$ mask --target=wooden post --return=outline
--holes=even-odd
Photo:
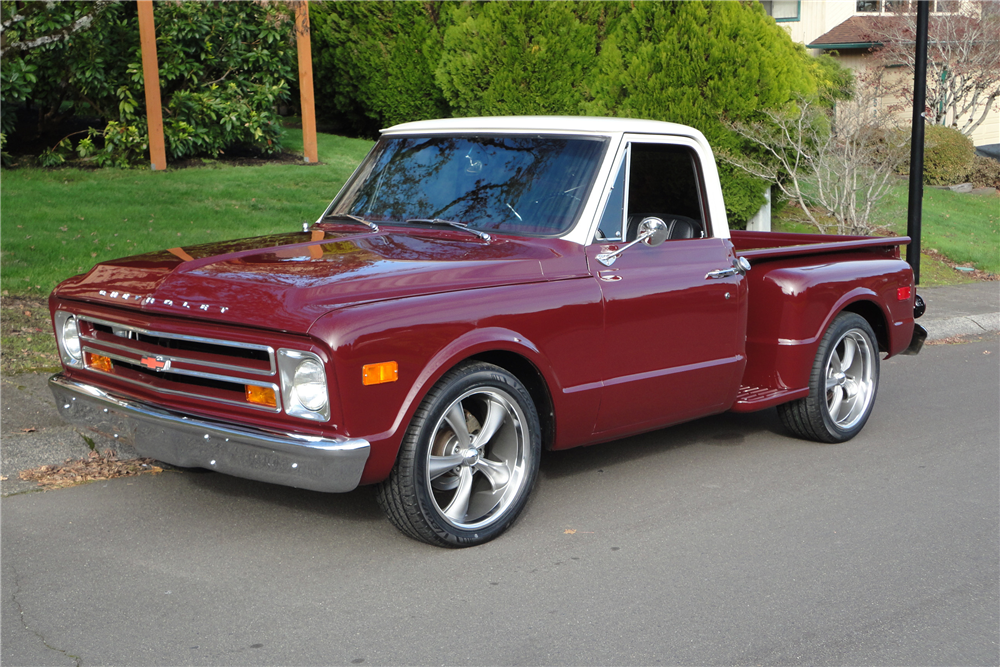
[[[163,130],[161,102],[152,0],[137,0],[147,118],[151,170],[166,170],[165,146]]]
[[[304,156],[304,162],[309,163],[318,163],[318,153],[315,116],[310,32],[308,3],[304,0],[295,3],[296,33],[300,95]]]

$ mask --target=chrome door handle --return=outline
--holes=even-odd
[[[733,260],[733,265],[731,268],[712,271],[706,274],[706,279],[716,279],[729,277],[738,273],[744,276],[751,267],[749,261],[742,257]]]
[[[712,271],[706,274],[706,279],[717,279],[729,277],[734,275],[738,273],[738,271],[735,267],[733,268],[723,269]]]

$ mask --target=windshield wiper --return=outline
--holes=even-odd
[[[437,218],[412,218],[405,221],[407,223],[420,223],[436,225],[450,226],[473,234],[487,241],[491,240],[490,235],[482,231],[471,228],[465,223]]]
[[[350,214],[328,214],[322,219],[325,220],[333,218],[353,221],[364,225],[370,228],[374,232],[379,232],[379,227],[374,222],[368,221],[363,218],[362,217]]]

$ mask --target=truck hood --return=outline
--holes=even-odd
[[[486,242],[461,231],[413,229],[361,234],[319,230],[215,243],[145,254],[101,263],[84,275],[71,278],[56,288],[55,297],[117,306],[154,313],[194,317],[227,323],[246,324],[284,331],[305,332],[318,317],[331,310],[353,304],[427,294],[588,276],[585,254],[579,245],[556,239],[525,239],[495,237]]]

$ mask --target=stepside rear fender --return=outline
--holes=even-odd
[[[757,262],[747,275],[749,286],[747,344],[747,363],[743,385],[780,389],[806,389],[820,339],[835,316],[845,310],[856,312],[867,319],[877,335],[880,350],[892,356],[905,350],[911,340],[913,328],[913,289],[900,291],[913,285],[912,270],[904,261],[861,252]]]

